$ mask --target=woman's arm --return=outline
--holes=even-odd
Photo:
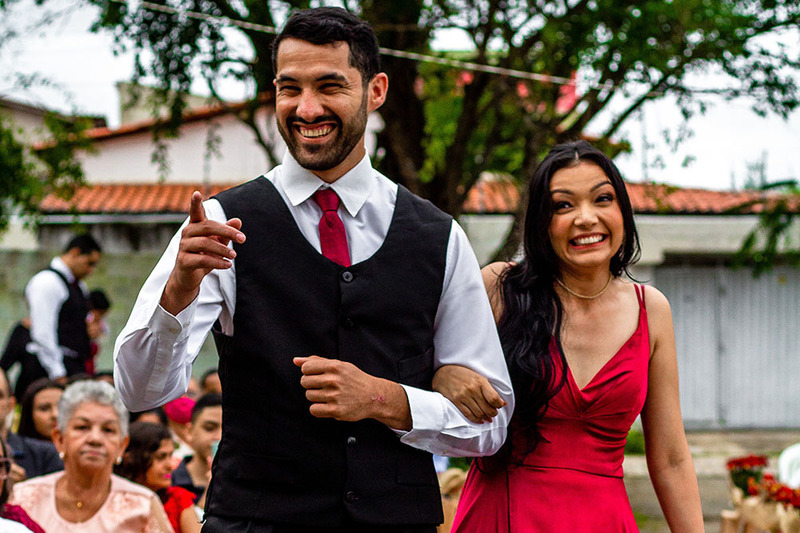
[[[456,406],[466,418],[476,423],[489,422],[497,413],[497,409],[503,407],[505,403],[486,378],[470,369],[459,365],[444,365],[438,369],[434,376],[432,384],[433,390],[442,394]],[[481,272],[495,319],[498,322],[502,309],[502,300],[499,281],[500,277],[509,265],[509,263],[499,262],[485,266]]]
[[[695,533],[704,531],[703,519],[698,484],[684,430],[679,399],[677,359],[671,310],[667,299],[658,291],[650,286],[645,289],[651,349],[648,377],[648,393],[642,416],[648,470],[662,510],[673,533]]]
[[[202,525],[198,518],[197,514],[194,508],[194,505],[190,505],[181,512],[180,517],[180,521],[181,533],[200,533],[201,531]]]

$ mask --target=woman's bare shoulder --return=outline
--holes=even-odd
[[[645,303],[648,313],[655,314],[665,314],[663,313],[671,314],[671,310],[669,302],[665,295],[656,288],[650,285],[641,285],[644,287],[645,295]]]

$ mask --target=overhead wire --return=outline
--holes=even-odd
[[[436,64],[472,71],[490,73],[520,79],[563,85],[575,85],[575,80],[568,78],[537,73],[466,61],[381,47],[378,52],[383,55],[421,62]],[[138,3],[139,7],[153,11],[184,16],[205,21],[222,22],[242,29],[269,34],[276,34],[280,31],[272,26],[258,24],[217,15],[211,15],[188,10],[183,10],[169,6],[157,4],[144,0]],[[110,1],[127,5],[126,0],[110,0]]]

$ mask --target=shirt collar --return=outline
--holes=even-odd
[[[310,171],[302,167],[287,151],[282,163],[280,180],[287,197],[292,205],[296,206],[306,201],[319,189],[325,187],[330,187],[336,192],[345,208],[351,216],[355,217],[368,198],[375,182],[373,169],[368,155],[365,155],[355,167],[331,184],[326,183]]]
[[[54,269],[63,274],[66,278],[69,283],[73,283],[75,281],[75,277],[70,268],[66,264],[60,257],[55,257],[52,261],[50,266]]]

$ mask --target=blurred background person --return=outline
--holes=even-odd
[[[37,533],[44,533],[44,530],[33,520],[28,515],[23,508],[17,505],[8,504],[10,489],[11,468],[13,467],[13,461],[4,440],[0,438],[0,531],[4,533],[15,533],[19,532],[26,533],[32,532]]]
[[[101,381],[105,381],[113,386],[114,385],[113,372],[111,371],[100,371],[95,373],[92,377],[93,379]]]
[[[82,280],[93,272],[101,256],[101,247],[90,234],[83,234],[73,238],[67,245],[61,255],[53,259],[48,267],[34,275],[25,287],[25,295],[31,321],[29,351],[36,355],[40,367],[38,377],[57,379],[85,372],[85,362],[90,356],[90,340],[86,319],[89,313],[88,290]]]
[[[196,401],[202,394],[200,386],[198,380],[193,376],[191,376],[187,390],[184,396]]]
[[[60,402],[57,428],[54,434],[54,442],[64,461],[65,470],[16,484],[13,489],[12,502],[18,504],[48,532],[111,533],[171,533],[172,530],[158,496],[148,489],[111,473],[114,463],[121,460],[128,441],[128,414],[113,387],[106,383],[86,380],[74,383],[67,388]]]
[[[167,418],[167,424],[177,445],[174,455],[177,459],[182,459],[192,454],[191,441],[191,428],[192,410],[195,405],[195,400],[182,396],[165,404],[163,408]]]
[[[0,437],[7,445],[7,452],[4,456],[12,460],[8,472],[11,483],[58,471],[63,469],[63,464],[54,446],[49,442],[16,434],[9,431],[11,417],[16,405],[16,398],[10,394],[10,387],[5,373],[0,368]]]
[[[172,474],[172,485],[187,489],[195,494],[195,501],[200,508],[204,507],[204,495],[211,476],[211,463],[216,446],[221,438],[222,428],[222,395],[212,393],[200,397],[194,407],[191,414],[190,439],[192,451],[192,455],[184,458]]]
[[[96,372],[96,360],[97,356],[100,351],[100,339],[108,334],[109,328],[105,318],[111,306],[110,300],[103,289],[95,289],[89,292],[89,312],[87,316],[87,329],[90,340],[90,350],[88,358],[84,362],[85,372],[90,376],[95,376]],[[113,385],[113,374],[109,371],[106,375],[111,375]]]
[[[123,456],[122,463],[114,468],[115,473],[132,481],[140,484],[155,492],[161,500],[168,518],[176,533],[199,533],[202,528],[194,507],[195,494],[185,489],[171,485],[171,476],[173,469],[172,456],[175,446],[169,430],[164,425],[145,422],[135,422],[130,425],[128,446]]]
[[[201,394],[207,394],[211,393],[222,394],[221,382],[217,368],[211,368],[204,372],[200,380]]]
[[[31,322],[28,316],[13,325],[8,337],[0,362],[0,367],[7,373],[16,363],[20,367],[14,388],[14,394],[17,398],[21,398],[29,384],[42,376],[41,368],[36,355],[28,352],[28,346],[31,342],[30,329]]]
[[[57,424],[58,404],[64,390],[65,386],[59,382],[45,378],[32,382],[23,396],[20,413],[20,420],[17,433],[22,436],[52,442],[52,433]]]
[[[146,422],[163,425],[164,427],[168,427],[168,420],[163,408],[160,407],[140,412],[130,413],[130,419],[131,423],[136,422]]]

